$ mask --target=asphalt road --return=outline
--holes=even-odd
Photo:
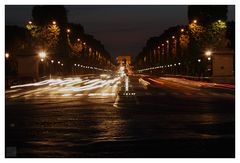
[[[234,89],[204,85],[200,83],[187,81],[178,79],[134,76],[123,79],[116,77],[109,78],[96,76],[87,77],[79,77],[49,80],[38,83],[13,87],[5,92],[6,104],[5,110],[6,120],[5,127],[6,130],[5,135],[6,157],[83,157],[87,158],[106,157],[128,157],[178,158],[201,157],[215,157],[219,158],[226,157],[235,157],[235,100]]]

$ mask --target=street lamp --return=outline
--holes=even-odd
[[[196,25],[197,21],[196,18],[194,21],[193,19],[193,23],[195,23]]]
[[[6,53],[5,56],[7,60],[10,56],[9,53]]]
[[[184,32],[184,28],[183,29],[182,27],[181,32]]]
[[[77,41],[79,42],[80,40],[78,37]]]
[[[33,21],[28,21],[28,25],[29,23],[31,26],[32,22]]]
[[[46,53],[42,51],[42,52],[39,53],[39,57],[42,59],[44,59],[46,57]]]
[[[65,65],[63,64],[62,62],[61,66]]]
[[[208,57],[212,55],[212,52],[208,50],[208,51],[205,52],[205,55]]]
[[[209,62],[211,59],[211,57],[206,58],[208,59]]]
[[[176,38],[174,37],[176,36],[172,36],[172,39]]]
[[[54,60],[51,60],[52,65],[54,62]]]
[[[201,61],[201,59],[198,59],[199,64]]]
[[[56,25],[56,21],[52,21],[52,24],[55,25]]]
[[[59,64],[62,62],[58,61],[58,65]]]
[[[72,31],[69,29],[67,29],[67,33],[70,33]]]

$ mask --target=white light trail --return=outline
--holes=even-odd
[[[125,78],[125,91],[128,91],[129,89],[129,80],[127,75]]]

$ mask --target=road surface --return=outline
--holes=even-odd
[[[5,110],[6,118],[6,131],[5,135],[6,157],[84,157],[88,158],[103,157],[147,157],[162,158],[215,157],[235,157],[235,97],[234,88],[222,87],[215,85],[198,82],[188,81],[183,79],[165,78],[146,76],[131,76],[124,78],[116,77],[99,77],[99,75],[86,76],[46,80],[38,83],[15,86],[5,92],[6,100],[6,106]]]

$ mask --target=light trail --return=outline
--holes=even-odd
[[[208,87],[221,87],[225,88],[234,89],[235,87],[235,85],[231,84],[224,84],[212,83],[208,82],[196,81],[186,79],[172,78],[162,77],[161,79],[167,80],[180,83],[183,84],[194,86],[201,87],[203,86]]]
[[[129,80],[127,76],[125,78],[125,91],[127,92],[129,89]]]
[[[65,97],[71,96],[71,97],[75,96],[76,97],[85,95],[94,96],[103,96],[101,97],[115,96],[117,90],[118,84],[120,81],[120,77],[114,77],[116,78],[108,79],[101,79],[83,80],[79,78],[73,78],[55,79],[45,80],[40,82],[34,83],[25,84],[12,86],[12,90],[7,91],[10,92],[16,92],[20,90],[22,91],[20,92],[15,94],[9,97],[12,97],[10,98],[25,97],[37,96],[46,95],[52,97],[60,96]],[[24,88],[27,87],[31,87],[31,90],[18,89],[14,90],[13,88]],[[91,92],[79,93],[81,92],[88,91],[92,91],[90,90],[95,90],[95,92]],[[99,93],[96,89],[97,89],[101,88]],[[44,85],[46,87],[38,87]],[[37,88],[32,88],[32,87],[36,87]]]

